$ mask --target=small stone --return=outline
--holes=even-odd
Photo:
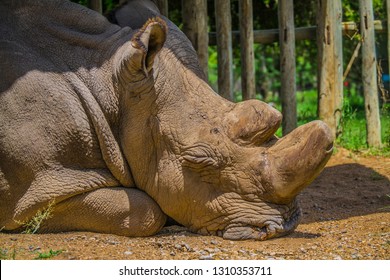
[[[199,260],[213,260],[214,259],[212,254],[208,254],[210,255],[203,255],[199,257]]]
[[[123,253],[126,255],[132,255],[134,253],[130,251],[127,251]]]
[[[214,251],[214,253],[218,253],[222,251],[218,248],[216,248],[212,251]]]
[[[200,250],[198,253],[202,255],[207,255],[208,253],[208,252],[204,250]]]
[[[115,240],[109,240],[108,239],[107,244],[113,245],[117,245],[121,242],[119,242]]]
[[[182,246],[189,252],[194,251],[192,249],[188,244],[184,243]]]
[[[214,249],[210,248],[206,248],[203,250],[209,253],[214,253]]]
[[[342,260],[342,257],[338,255],[334,255],[333,258],[335,260]]]
[[[214,245],[218,245],[218,241],[214,240],[211,240],[210,243]]]
[[[37,246],[39,247],[35,247],[31,245],[29,247],[30,252],[31,251],[37,251],[41,250],[41,247]]]

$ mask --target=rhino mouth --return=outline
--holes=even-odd
[[[286,235],[292,232],[296,228],[299,223],[301,216],[301,211],[299,207],[297,207],[288,218],[283,218],[281,223],[279,218],[273,219],[269,219],[258,223],[252,223],[248,224],[242,223],[238,223],[232,224],[228,226],[223,230],[217,231],[217,235],[230,240],[243,240],[250,239],[263,241],[269,239]]]

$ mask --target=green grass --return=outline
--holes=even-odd
[[[381,127],[381,137],[383,145],[382,149],[368,149],[366,141],[367,141],[366,134],[366,124],[364,108],[362,104],[365,100],[356,101],[357,97],[348,99],[347,97],[344,102],[342,126],[342,134],[337,138],[337,143],[346,148],[353,151],[368,150],[372,154],[381,154],[386,156],[390,156],[390,109],[389,104],[385,104],[380,111]]]
[[[342,146],[346,148],[354,151],[358,151],[362,149],[367,149],[366,138],[366,123],[365,119],[364,112],[360,112],[355,115],[344,119],[343,127],[343,131],[342,135],[338,138],[337,142]],[[382,138],[382,142],[384,146],[381,150],[382,153],[389,154],[390,152],[389,138],[390,117],[382,114],[381,119],[381,124],[382,132],[381,130]],[[373,153],[381,152],[371,149]]]
[[[39,260],[44,259],[49,259],[55,256],[57,256],[62,253],[62,250],[59,250],[53,251],[51,248],[50,251],[45,253],[46,252],[39,253],[37,257],[35,259]]]
[[[352,151],[367,151],[371,154],[379,155],[390,156],[390,104],[385,104],[381,110],[381,131],[383,147],[380,149],[369,149],[366,142],[366,124],[364,108],[364,98],[355,94],[351,94],[344,97],[343,119],[341,124],[342,128],[342,133],[336,141],[338,145]],[[298,124],[299,126],[314,120],[318,119],[317,114],[317,92],[313,90],[309,91],[297,92],[297,108]],[[269,103],[272,102],[277,109],[281,111],[280,101],[276,98],[268,100],[264,100]],[[277,136],[282,136],[281,128],[280,127],[276,133]]]
[[[36,257],[32,257],[33,259],[38,260],[50,259],[56,256],[57,256],[63,252],[63,250],[53,250],[51,249],[47,252],[34,252],[35,256]],[[16,251],[15,246],[11,249],[0,248],[0,260],[15,260],[16,258]]]

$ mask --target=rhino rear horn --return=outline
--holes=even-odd
[[[117,55],[117,74],[126,80],[137,80],[134,76],[141,74],[146,77],[148,77],[153,67],[154,59],[165,43],[167,31],[167,24],[160,18],[156,17],[148,20],[144,25],[132,38],[130,42],[122,46]]]

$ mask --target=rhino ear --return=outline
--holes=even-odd
[[[139,75],[143,75],[144,77],[148,77],[153,67],[154,60],[159,51],[161,50],[166,40],[167,28],[166,24],[162,19],[157,17],[158,18],[149,19],[144,25],[133,37],[130,42],[122,46],[116,55],[116,63],[117,75],[128,81],[134,80],[135,76]]]

